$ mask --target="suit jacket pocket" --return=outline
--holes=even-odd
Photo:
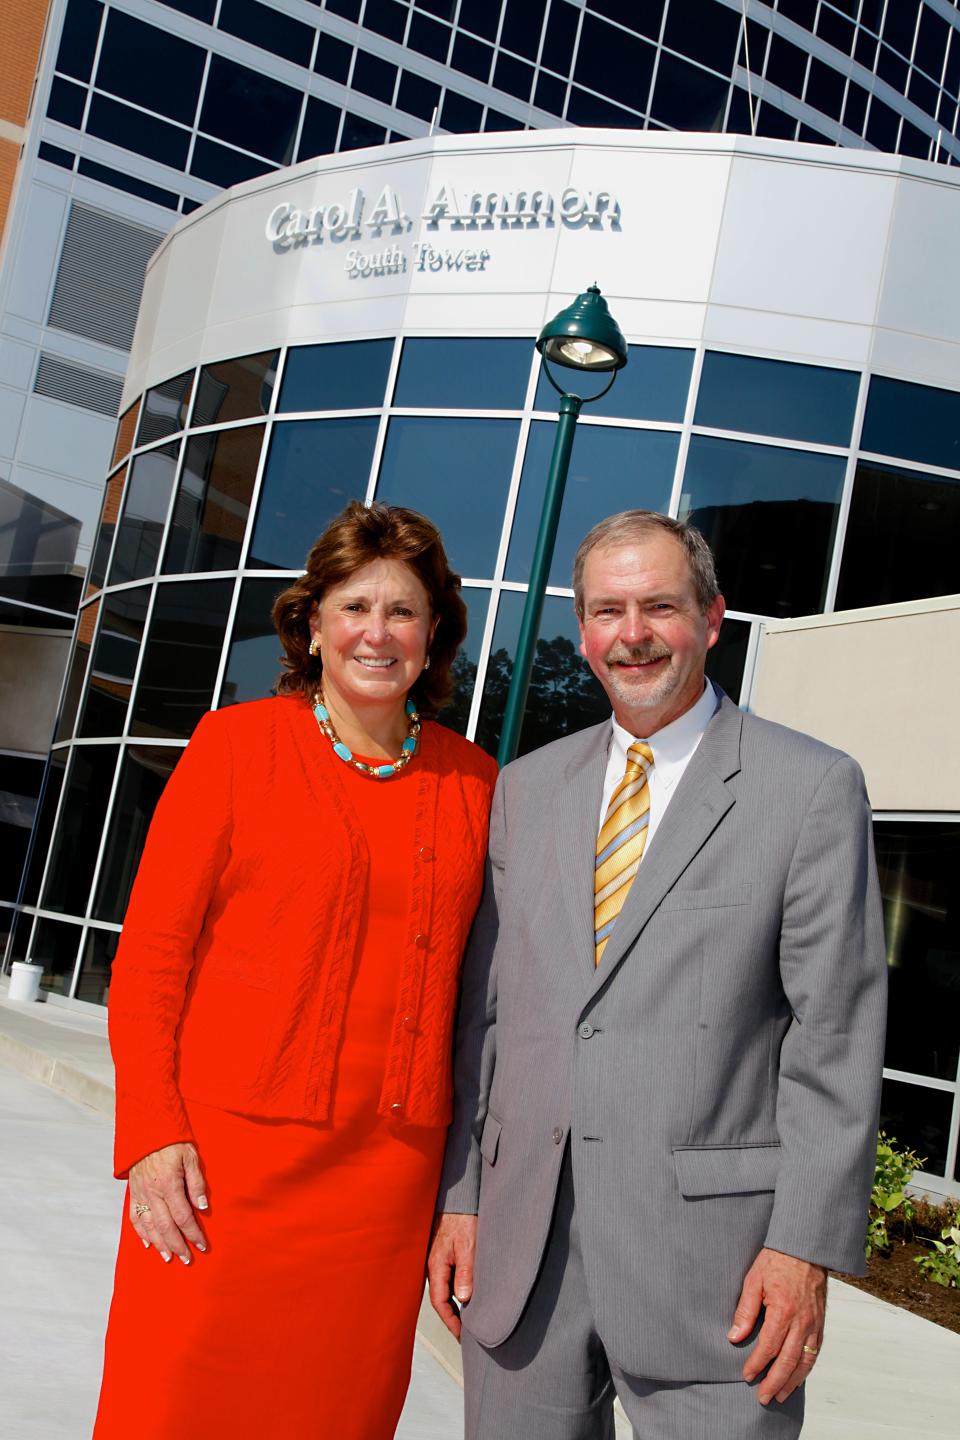
[[[492,1165],[496,1162],[501,1132],[502,1128],[501,1123],[492,1113],[488,1112],[484,1121],[479,1147],[481,1154],[488,1163]]]
[[[670,910],[722,908],[747,904],[751,897],[751,885],[702,889],[677,889],[666,894],[658,907],[661,911]]]
[[[775,1189],[780,1164],[781,1146],[777,1143],[743,1146],[709,1147],[678,1147],[673,1152],[681,1194],[687,1198],[763,1192],[771,1192]]]

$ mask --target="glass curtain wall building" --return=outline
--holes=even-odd
[[[532,343],[543,321],[596,274],[630,342],[630,361],[605,399],[584,411],[578,427],[520,749],[525,750],[605,717],[604,696],[579,657],[569,578],[575,545],[602,515],[639,505],[693,520],[713,544],[730,613],[709,670],[732,697],[748,704],[764,622],[820,613],[901,606],[956,591],[960,497],[960,306],[943,294],[930,256],[948,253],[960,209],[960,182],[928,165],[867,157],[854,174],[839,154],[752,141],[619,134],[438,140],[317,163],[245,185],[181,226],[151,266],[34,843],[7,958],[42,962],[48,995],[103,1003],[123,914],[154,804],[202,713],[269,694],[279,669],[270,603],[300,569],[311,539],[350,498],[405,503],[437,521],[464,583],[470,626],[446,723],[495,751],[556,423],[556,406]],[[894,989],[884,1104],[886,1124],[927,1157],[927,1173],[945,1187],[958,1184],[960,918],[951,881],[960,847],[960,792],[934,812],[883,812],[875,821]]]
[[[17,818],[15,842],[22,850],[48,740],[62,653],[83,590],[146,263],[171,226],[228,186],[311,157],[425,136],[581,126],[738,133],[894,152],[951,166],[959,160],[960,16],[950,0],[750,0],[747,22],[741,0],[355,0],[51,0],[0,269],[0,625],[17,628],[45,649],[36,690],[46,696],[27,750],[0,724],[0,806]],[[34,74],[33,44],[11,61]]]

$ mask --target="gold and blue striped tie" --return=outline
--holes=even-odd
[[[609,936],[619,915],[643,855],[648,829],[650,803],[648,777],[654,762],[653,752],[648,745],[636,740],[629,748],[625,773],[611,796],[597,841],[595,868],[595,964],[599,965]]]

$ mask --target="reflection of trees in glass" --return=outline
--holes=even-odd
[[[461,651],[456,657],[451,668],[451,677],[454,687],[454,691],[451,700],[438,716],[440,723],[462,735],[466,733],[478,666]]]
[[[603,691],[568,636],[558,635],[549,640],[538,639],[520,742],[520,753],[526,753],[563,735],[578,731],[607,717],[611,709]],[[488,752],[495,753],[512,672],[513,657],[504,647],[492,653],[489,661],[476,740]]]

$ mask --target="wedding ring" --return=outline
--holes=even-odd
[[[139,1219],[146,1215],[150,1215],[150,1207],[142,1202],[135,1202],[134,1207],[135,1216]]]
[[[815,1356],[819,1353],[818,1349],[804,1344],[802,1347],[802,1353]]]

